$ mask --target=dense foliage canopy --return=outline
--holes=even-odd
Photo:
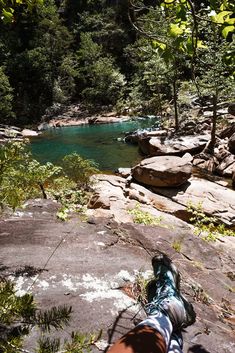
[[[204,1],[182,0],[143,1],[139,0],[84,0],[80,1],[70,0],[59,1],[54,0],[21,1],[11,2],[11,8],[6,1],[1,2],[0,43],[0,92],[1,96],[0,111],[0,122],[11,122],[17,124],[35,123],[53,106],[81,101],[91,108],[116,107],[120,112],[128,109],[135,113],[139,111],[154,114],[160,113],[165,102],[172,102],[175,110],[176,128],[178,127],[178,96],[183,82],[194,80],[199,95],[214,96],[216,86],[208,81],[216,82],[217,101],[220,95],[229,98],[232,88],[224,91],[224,87],[233,87],[234,69],[234,2],[229,0],[208,0]]]

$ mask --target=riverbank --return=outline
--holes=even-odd
[[[48,123],[48,127],[56,128],[56,127],[77,126],[89,124],[91,125],[96,124],[102,124],[115,123],[127,121],[131,119],[131,117],[119,115],[117,115],[114,113],[109,113],[111,114],[103,115],[97,115],[91,116],[84,118],[76,119],[68,117],[69,118],[55,118],[49,121]]]
[[[86,109],[79,104],[72,104],[66,107],[62,107],[56,112],[52,112],[42,117],[42,123],[38,127],[39,130],[43,130],[49,128],[86,125],[87,124],[102,124],[122,122],[131,119],[130,115],[119,114],[115,111],[107,111],[99,112],[92,114]]]
[[[62,135],[61,143],[53,146],[54,153],[58,148],[62,153],[63,147],[63,140],[66,136],[65,146],[71,146],[71,148],[65,151],[64,155],[76,151],[78,144],[82,149],[81,153],[85,158],[92,159],[96,159],[98,151],[102,148],[102,155],[110,154],[111,149],[113,157],[123,149],[121,145],[122,141],[135,145],[136,150],[143,156],[151,157],[149,156],[169,155],[182,156],[186,153],[190,153],[193,157],[193,164],[201,169],[231,180],[235,184],[235,124],[234,111],[223,103],[218,111],[216,144],[213,155],[205,153],[206,149],[210,140],[210,136],[212,112],[211,106],[207,106],[199,108],[196,106],[184,113],[189,115],[181,122],[179,130],[175,131],[173,127],[174,120],[172,116],[164,116],[160,117],[157,126],[149,131],[149,129],[139,127],[124,136],[112,136],[113,140],[106,141],[106,131],[104,131],[93,141],[97,132],[93,131],[86,137],[78,131],[73,131],[69,139],[69,135],[62,130],[63,127],[72,128],[83,126],[109,125],[137,120],[127,115],[119,115],[114,111],[91,115],[87,110],[76,104],[65,107],[60,112],[54,112],[51,116],[43,117],[44,121],[38,126],[39,133],[45,130],[51,131],[47,140],[48,144],[47,149]],[[22,131],[14,127],[7,127],[2,133],[3,137],[2,141],[9,140],[13,140],[18,141],[26,137],[34,137],[38,135],[38,132],[26,129]],[[130,167],[119,158],[119,165],[115,166],[113,170],[119,167]],[[116,138],[120,142],[115,149],[113,145]],[[48,161],[57,162],[58,158],[52,159],[51,157]],[[48,154],[46,154],[46,158],[42,160],[43,163],[47,161]],[[91,153],[87,153],[88,150],[95,153],[95,158]],[[39,144],[43,141],[43,137],[39,142]],[[102,167],[106,164],[102,162]],[[55,132],[53,136],[53,129]],[[105,144],[107,148],[105,151]]]

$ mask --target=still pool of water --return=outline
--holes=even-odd
[[[129,121],[111,124],[93,125],[89,125],[51,129],[46,131],[38,137],[32,140],[31,147],[34,158],[43,163],[48,162],[59,163],[64,156],[73,152],[76,152],[85,158],[94,160],[99,166],[100,170],[113,171],[120,167],[131,167],[140,161],[141,157],[139,154],[137,146],[129,145],[119,140],[124,137],[125,132],[146,128],[157,123],[156,120],[150,119],[136,119]]]

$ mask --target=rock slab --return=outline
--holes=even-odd
[[[102,328],[102,337],[92,349],[94,353],[103,351],[119,337],[135,326],[138,322],[146,317],[137,300],[136,283],[137,274],[149,279],[153,275],[151,257],[162,251],[174,260],[181,273],[181,288],[183,292],[193,304],[197,315],[197,322],[183,331],[185,352],[234,353],[235,346],[233,324],[234,316],[234,295],[230,289],[234,284],[234,260],[230,252],[225,249],[222,242],[216,247],[203,241],[188,231],[177,233],[168,229],[132,224],[117,224],[107,219],[94,220],[93,224],[84,223],[74,215],[69,221],[64,223],[58,220],[48,201],[44,200],[47,204],[45,208],[42,204],[32,206],[22,212],[0,220],[0,246],[2,250],[0,255],[1,275],[10,277],[16,283],[18,292],[22,293],[30,287],[40,308],[47,309],[55,305],[71,305],[73,309],[72,321],[65,331],[76,331],[98,333]],[[28,339],[25,348],[32,352],[35,347],[36,329]],[[177,253],[172,246],[177,241],[181,247]],[[61,339],[66,338],[58,332]],[[37,272],[41,275],[35,279]],[[46,262],[51,254],[50,261]]]
[[[196,206],[201,204],[205,214],[210,216],[215,217],[223,223],[232,228],[235,228],[235,192],[230,189],[207,180],[200,179],[200,178],[193,177],[188,180],[188,183],[179,188],[175,189],[153,188],[154,192],[158,193],[172,200],[173,201],[186,207],[190,203]]]
[[[198,153],[203,150],[210,138],[210,134],[201,135],[195,136],[196,135],[188,136],[183,136],[178,138],[168,139],[162,139],[158,137],[149,137],[149,136],[139,139],[139,147],[142,153],[152,156],[173,155],[177,156],[181,156],[187,153],[193,154]]]
[[[183,184],[190,178],[192,171],[192,165],[187,158],[182,158],[174,156],[160,156],[146,159],[142,161],[136,166],[132,170],[132,175],[134,179],[143,184],[151,186],[162,187],[174,187],[179,186]]]

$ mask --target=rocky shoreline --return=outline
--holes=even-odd
[[[156,156],[182,156],[187,153],[191,154],[193,165],[212,174],[231,179],[234,186],[235,184],[235,130],[234,105],[227,106],[223,103],[219,111],[218,124],[220,125],[218,129],[215,150],[213,155],[206,153],[205,149],[210,139],[211,119],[211,107],[198,109],[198,107],[192,108],[189,112],[189,118],[182,122],[180,129],[176,132],[171,128],[157,128],[150,131],[135,131],[126,135],[123,142],[137,145],[139,150],[142,155],[147,157]],[[24,139],[37,136],[44,130],[50,128],[57,128],[69,126],[77,126],[87,124],[100,124],[115,123],[130,120],[131,116],[119,115],[115,112],[107,112],[103,114],[90,115],[78,105],[75,104],[65,108],[56,117],[44,116],[43,121],[37,128],[38,131],[9,126],[0,125],[0,144],[10,140],[20,141]],[[227,121],[226,125],[221,124],[225,120]]]
[[[57,115],[55,112],[49,114],[42,117],[42,123],[38,127],[39,131],[50,128],[64,127],[71,126],[77,126],[89,124],[91,125],[96,124],[100,124],[115,123],[129,120],[132,118],[128,115],[117,114],[117,112],[113,111],[106,112],[94,114],[90,114],[87,110],[83,108],[78,104],[73,104],[69,106],[59,109]]]
[[[0,125],[0,145],[5,143],[9,141],[21,142],[28,138],[37,136],[41,133],[34,130],[24,128],[22,129],[18,127],[7,125]]]
[[[115,113],[110,113],[110,115],[102,116],[104,115],[97,115],[80,119],[66,118],[60,119],[62,118],[55,118],[49,121],[48,123],[39,125],[39,130],[41,130],[45,128],[53,128],[62,127],[75,126],[88,125],[86,124],[92,125],[97,124],[101,124],[116,123],[130,120],[130,117],[120,115],[120,116],[115,115]]]

